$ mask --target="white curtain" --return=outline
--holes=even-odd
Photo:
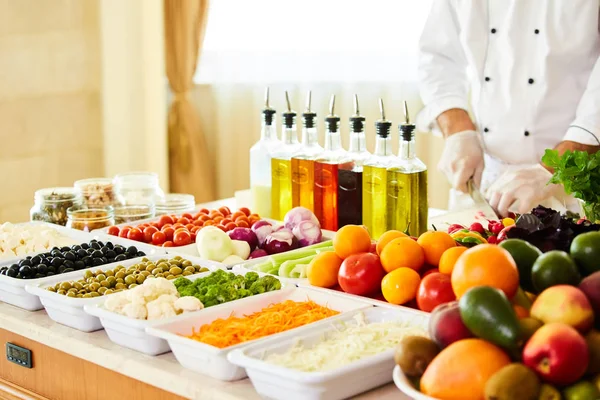
[[[355,93],[359,96],[361,112],[367,119],[367,142],[369,150],[373,151],[375,139],[374,122],[379,118],[378,97],[382,98],[386,106],[386,116],[396,125],[403,120],[402,103],[406,99],[413,118],[421,107],[416,82],[416,46],[431,0],[371,0],[367,2],[355,0],[216,0],[211,3],[205,41],[196,76],[196,87],[191,95],[201,117],[216,176],[218,197],[228,197],[249,186],[249,148],[260,137],[260,111],[264,104],[264,88],[269,85],[271,92],[271,105],[280,113],[285,109],[284,90],[290,93],[293,108],[300,114],[304,111],[306,92],[312,90],[313,108],[319,115],[319,131],[322,140],[324,133],[323,119],[326,115],[330,96],[336,94],[336,112],[342,119],[343,145],[348,145],[348,119],[352,112],[352,100]],[[424,133],[417,135],[417,154],[429,167],[429,194],[431,207],[446,208],[448,195],[448,184],[435,167],[442,147],[442,140]],[[397,128],[392,140],[396,147],[398,142]],[[278,119],[278,132],[282,122]]]

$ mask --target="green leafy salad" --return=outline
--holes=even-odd
[[[574,194],[574,197],[582,200],[589,204],[600,204],[600,152],[593,154],[589,154],[583,151],[567,151],[560,156],[556,150],[547,150],[542,158],[542,162],[554,169],[554,173],[549,183],[562,184],[567,194]]]
[[[261,277],[255,272],[249,272],[244,275],[239,275],[221,270],[217,270],[209,275],[192,281],[184,277],[180,277],[173,282],[181,297],[190,296],[195,297],[201,301],[204,307],[208,307],[251,296],[267,292],[275,291],[281,289],[281,282],[276,278],[272,276],[265,276]]]

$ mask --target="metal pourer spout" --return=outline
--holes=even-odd
[[[329,114],[325,119],[327,125],[327,129],[331,132],[338,132],[339,128],[339,124],[340,118],[339,116],[335,115],[335,100],[336,96],[332,95],[330,102],[329,109]]]
[[[303,124],[305,128],[314,128],[316,125],[316,120],[317,114],[311,110],[312,100],[312,94],[310,90],[307,92],[306,108],[305,112],[302,114],[303,120]]]
[[[410,123],[410,119],[409,114],[407,103],[405,100],[403,104],[404,106],[404,117],[405,121],[399,125],[399,130],[402,141],[409,141],[413,140],[414,136],[414,132],[416,128],[415,125]]]
[[[391,125],[392,125],[391,121],[386,120],[385,109],[384,104],[382,98],[379,98],[379,106],[381,118],[380,120],[376,121],[375,126],[377,135],[385,138],[385,137],[389,136],[390,132]]]
[[[286,91],[285,90],[285,94],[287,109],[283,114],[283,118],[285,127],[288,128],[292,128],[295,124],[296,112],[292,110],[288,92]]]
[[[364,116],[360,115],[358,95],[354,93],[354,114],[350,118],[350,124],[351,132],[360,133],[364,131],[364,124],[365,120],[366,120]]]
[[[266,87],[265,94],[265,105],[262,111],[264,124],[269,126],[273,124],[273,118],[276,113],[276,110],[272,109],[270,106],[270,94],[269,87]]]

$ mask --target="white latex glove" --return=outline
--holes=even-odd
[[[554,184],[548,185],[549,178],[553,175],[540,164],[536,165],[507,171],[487,190],[486,197],[492,206],[501,216],[506,217],[511,209],[521,214],[529,212],[533,208],[549,198],[560,195],[562,190],[562,186]]]
[[[484,167],[483,149],[480,136],[476,131],[464,131],[449,136],[445,141],[445,146],[437,168],[445,174],[453,188],[465,193],[468,192],[467,182],[472,176],[477,186],[481,185],[481,178]]]

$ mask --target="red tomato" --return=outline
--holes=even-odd
[[[223,216],[227,216],[231,214],[231,212],[229,208],[225,206],[218,208],[218,211],[222,213]]]
[[[194,232],[192,232],[191,235],[191,239],[192,243],[195,243],[196,242],[196,238],[197,234]]]
[[[172,227],[172,224],[167,224],[163,225],[160,229],[161,230],[165,231],[163,230],[170,227]]]
[[[221,211],[216,210],[212,210],[209,215],[212,219],[213,218],[217,216],[219,216],[224,217],[223,213],[219,212]]]
[[[224,218],[221,222],[221,224],[225,226],[229,223],[234,222],[229,218]]]
[[[181,217],[183,218],[178,219],[177,223],[178,223],[185,226],[186,225],[190,223],[190,220],[187,218]]]
[[[173,247],[174,245],[172,241],[167,241],[163,243],[162,246],[163,247]]]
[[[338,274],[338,281],[341,287],[345,292],[358,295],[367,295],[375,293],[381,289],[381,282],[385,274],[383,268],[377,255],[370,253],[359,253],[348,257],[343,261]]]
[[[191,234],[187,231],[182,230],[175,232],[173,240],[174,245],[177,246],[184,246],[192,243],[191,236]]]
[[[199,220],[200,220],[204,222],[211,220],[211,217],[207,215],[204,214],[200,216]]]
[[[217,225],[213,220],[209,220],[204,222],[203,226],[212,226]]]
[[[170,227],[162,230],[162,231],[165,235],[167,241],[171,241],[173,238],[173,237],[175,230],[171,227]]]
[[[237,222],[243,221],[247,223],[251,223],[250,222],[249,218],[244,215],[238,217],[233,221],[237,223],[239,223]]]
[[[240,220],[235,222],[235,224],[239,227],[248,228],[250,227],[249,223],[243,220]]]
[[[162,215],[164,216],[161,216],[159,221],[158,222],[161,228],[165,225],[168,224],[172,224],[174,223],[173,219],[170,216],[166,215]]]
[[[127,238],[129,231],[133,228],[128,227],[124,227],[122,228],[121,228],[119,233],[119,237],[123,238]]]
[[[251,211],[247,208],[246,207],[243,207],[239,208],[239,211],[243,213],[247,216],[250,216],[251,215]]]
[[[190,224],[186,224],[185,228],[189,230],[187,231],[191,231],[196,225],[192,223],[188,223]]]
[[[225,228],[226,233],[227,232],[236,228],[237,227],[236,223],[232,222],[222,226],[226,227]]]
[[[184,225],[180,223],[176,223],[172,225],[172,228],[176,230],[177,229],[184,227]]]
[[[143,224],[139,224],[136,228],[137,228],[143,231],[143,229],[144,229],[148,226],[150,225],[146,223],[141,223]]]
[[[211,211],[205,208],[203,208],[199,210],[199,213],[208,215],[210,212]]]
[[[192,228],[190,232],[192,233],[192,235],[196,234],[196,232],[197,232],[202,228],[199,226],[194,226],[196,227]]]
[[[426,270],[422,275],[421,277],[422,279],[430,274],[434,273],[438,273],[440,272],[438,268],[433,268]]]
[[[163,232],[159,231],[156,231],[152,236],[152,244],[157,246],[161,246],[166,240],[166,236]]]
[[[136,228],[133,228],[128,232],[127,237],[128,239],[138,241],[144,241],[144,235],[142,231],[140,229]]]
[[[107,233],[110,235],[117,236],[119,236],[120,229],[116,226],[110,226],[108,229]]]
[[[227,232],[226,228],[222,225],[215,225],[215,226],[225,232]]]
[[[248,217],[244,213],[240,211],[236,211],[229,217],[234,221],[236,221],[238,217]]]
[[[154,233],[158,232],[158,230],[156,227],[152,226],[149,226],[145,228],[143,232],[144,236],[144,240],[146,243],[150,243],[152,242],[152,238]]]
[[[193,223],[193,225],[201,227],[202,225],[203,227],[204,221],[200,220],[199,220],[195,220]]]
[[[452,288],[450,276],[440,273],[431,273],[422,279],[421,283],[420,283],[416,298],[419,309],[426,312],[431,312],[436,306],[454,301],[456,298]]]
[[[188,220],[192,220],[194,219],[192,215],[189,213],[183,213],[181,216],[181,218],[187,218]]]
[[[215,216],[213,219],[213,220],[215,223],[220,224],[224,219],[224,217],[220,216]]]
[[[150,225],[155,227],[160,230],[161,227],[159,223],[157,222],[151,222]]]

